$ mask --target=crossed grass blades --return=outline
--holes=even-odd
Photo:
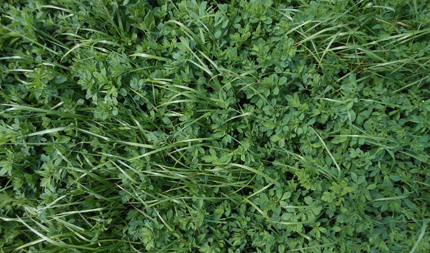
[[[231,1],[57,0],[1,1],[0,40],[0,247],[2,252],[190,252],[430,252],[429,220],[430,216],[430,171],[429,166],[430,128],[430,2],[413,0],[307,1],[235,0]]]

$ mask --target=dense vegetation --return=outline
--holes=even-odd
[[[113,0],[2,0],[0,4],[0,245],[2,252],[17,250],[32,252],[156,252],[292,252],[430,252],[430,70],[430,2],[414,0],[322,0],[318,1],[286,0],[179,1]]]

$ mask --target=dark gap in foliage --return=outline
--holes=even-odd
[[[161,3],[162,4],[163,4],[167,1],[163,0],[146,0],[144,1],[148,3],[147,4],[153,8],[160,7],[160,1]]]
[[[372,148],[372,146],[367,144],[362,144],[364,145],[360,145],[360,149],[364,152],[370,151]]]
[[[237,103],[239,107],[244,108],[246,104],[247,105],[250,105],[251,103],[251,99],[248,99],[246,95],[244,94],[242,95],[238,95],[238,103]]]

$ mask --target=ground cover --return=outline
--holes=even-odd
[[[430,252],[430,230],[430,132],[430,2],[413,0],[309,1],[235,0],[231,1],[59,0],[5,0],[0,3],[0,245],[2,253],[17,250],[25,252],[286,252]]]

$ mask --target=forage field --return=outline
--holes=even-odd
[[[0,0],[0,252],[287,252],[430,252],[430,0],[242,0],[222,1],[180,0]]]

